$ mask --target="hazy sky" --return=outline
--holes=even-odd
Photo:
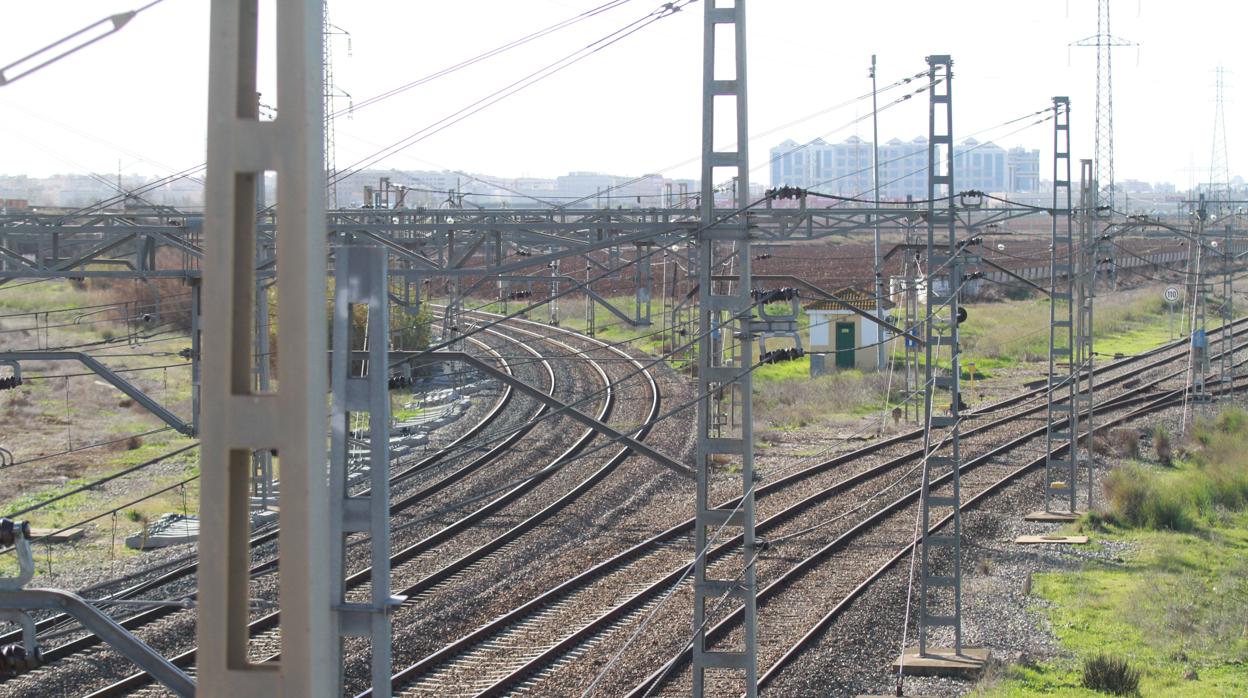
[[[1071,96],[1074,158],[1091,157],[1096,50],[1067,45],[1095,33],[1096,1],[930,0],[750,0],[748,36],[751,134],[755,181],[766,180],[767,149],[787,137],[802,142],[819,135],[836,142],[854,134],[871,138],[870,108],[868,70],[871,53],[878,54],[880,86],[924,70],[926,54],[949,53],[954,57],[954,135],[1042,149],[1042,176],[1051,176],[1051,122],[1010,134],[1032,121],[999,124],[1050,106],[1053,94]],[[554,176],[575,170],[696,177],[700,134],[701,3],[649,26],[383,161],[378,167],[467,170],[506,176]],[[0,174],[117,171],[161,175],[204,161],[209,1],[168,0],[139,15],[122,31],[0,91]],[[1227,68],[1227,124],[1235,124],[1244,107],[1240,88],[1248,84],[1248,53],[1241,48],[1248,3],[1207,0],[1172,2],[1113,2],[1113,33],[1141,45],[1114,51],[1117,177],[1188,184],[1207,179],[1212,149],[1214,68]],[[394,2],[330,0],[331,20],[351,35],[335,39],[333,65],[338,87],[358,102],[598,6],[607,0],[413,0]],[[337,120],[337,165],[344,168],[658,9],[658,0],[632,0],[610,11]],[[0,64],[6,64],[108,14],[135,8],[146,0],[6,0],[0,4]],[[926,98],[922,95],[880,114],[881,140],[926,135]],[[1230,173],[1248,172],[1248,134],[1228,133]],[[848,101],[852,103],[770,133],[766,132]],[[881,94],[881,106],[904,93],[900,88]],[[272,85],[271,60],[261,84]]]

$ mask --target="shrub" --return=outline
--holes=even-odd
[[[1134,429],[1122,428],[1115,428],[1108,433],[1107,438],[1114,454],[1122,458],[1137,458],[1139,455],[1140,433]]]
[[[1106,437],[1098,434],[1092,438],[1092,451],[1099,455],[1106,456],[1115,455],[1115,450],[1111,441]]]
[[[1077,528],[1080,532],[1095,532],[1099,533],[1107,531],[1109,521],[1106,516],[1096,511],[1089,511],[1083,515],[1076,524]]]
[[[1125,658],[1099,653],[1092,657],[1085,659],[1083,667],[1082,685],[1086,688],[1097,691],[1124,696],[1138,695],[1140,674]]]
[[[1137,466],[1120,466],[1112,469],[1105,478],[1102,485],[1105,497],[1109,507],[1109,513],[1116,520],[1127,525],[1138,525],[1142,518],[1146,500],[1155,495],[1150,480],[1145,477]]]
[[[1162,465],[1171,466],[1173,462],[1173,450],[1170,438],[1164,427],[1158,426],[1153,434],[1154,445],[1158,460]]]
[[[1137,464],[1113,468],[1104,480],[1103,489],[1114,521],[1135,527],[1186,531],[1191,530],[1194,524],[1185,504],[1185,493],[1175,488],[1160,488],[1156,486],[1155,478]]]
[[[151,316],[151,325],[140,328],[142,332],[152,332],[157,325],[183,330],[190,330],[190,303],[191,291],[183,279],[172,277],[156,277],[143,280],[124,280],[92,279],[89,285],[92,294],[99,303],[127,303],[131,305],[97,316],[96,320],[139,323],[144,314]],[[183,269],[189,264],[188,259],[182,254],[170,248],[161,248],[156,255],[156,268],[162,270]]]

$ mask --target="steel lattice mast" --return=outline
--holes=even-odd
[[[1217,203],[1231,199],[1229,167],[1227,153],[1226,126],[1224,112],[1224,68],[1220,65],[1215,71],[1215,110],[1210,171],[1208,184],[1211,203],[1214,202],[1213,211],[1218,215],[1224,214]]]
[[[928,654],[928,636],[936,626],[952,629],[954,654],[962,653],[961,611],[960,418],[960,352],[958,330],[959,298],[964,260],[956,232],[952,99],[952,59],[947,55],[929,55],[929,109],[926,309],[925,406],[924,457],[921,496],[921,555],[918,642],[920,655]],[[951,473],[951,495],[933,495],[930,482],[946,469]],[[935,510],[950,511],[951,517],[947,530],[934,534],[930,529]],[[951,355],[948,377],[937,365],[940,350],[947,346]],[[949,571],[944,575],[935,573],[935,555],[948,555]],[[941,410],[935,399],[947,389],[950,401],[947,416],[936,414]],[[937,313],[947,316],[944,321],[937,318]]]
[[[1063,96],[1053,98],[1054,125],[1053,197],[1050,272],[1050,313],[1045,472],[1045,512],[1054,512],[1054,497],[1067,501],[1067,512],[1073,514],[1076,509],[1076,479],[1078,412],[1076,408],[1075,389],[1082,368],[1075,361],[1074,307],[1075,297],[1074,271],[1076,254],[1071,214],[1072,196],[1069,121],[1069,99]],[[1064,457],[1055,454],[1064,447]]]
[[[751,260],[747,217],[741,212],[719,219],[715,210],[716,170],[727,170],[738,179],[742,193],[748,193],[749,180],[747,110],[745,0],[738,0],[725,8],[724,0],[704,1],[702,120],[702,150],[700,224],[697,236],[699,299],[697,440],[693,635],[692,652],[692,696],[703,696],[708,669],[730,670],[744,674],[744,695],[752,697],[757,694],[756,630],[757,626],[754,519],[754,490],[750,364],[753,360]],[[730,648],[710,646],[706,630],[714,619],[707,614],[726,598],[743,605],[743,634]],[[731,472],[738,467],[742,493],[738,506],[718,509],[710,500],[711,481],[716,472]],[[735,117],[735,151],[717,151],[714,146],[717,105],[728,108]],[[732,554],[738,558],[715,565],[719,576],[711,574],[707,551],[713,539],[726,539],[740,531],[743,546]],[[716,78],[716,39],[731,40],[733,68],[724,77]],[[722,402],[733,397],[740,400],[740,426],[736,429],[721,419]],[[734,283],[715,279],[714,270],[724,261],[731,261],[739,279]],[[729,346],[735,336],[740,344],[735,365],[724,365],[722,348]],[[717,35],[719,26],[728,30]]]
[[[1098,184],[1096,203],[1097,210],[1107,213],[1114,209],[1114,141],[1112,71],[1112,51],[1113,47],[1134,46],[1133,42],[1113,36],[1110,27],[1110,0],[1098,0],[1097,29],[1096,34],[1073,43],[1072,46],[1096,48],[1097,71],[1096,76],[1096,104],[1094,134],[1093,178]]]

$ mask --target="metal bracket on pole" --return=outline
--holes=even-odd
[[[956,225],[952,101],[952,59],[947,55],[929,55],[929,120],[926,309],[927,316],[924,421],[924,461],[921,492],[921,564],[918,625],[919,655],[928,654],[928,635],[933,627],[951,627],[955,654],[962,654],[961,610],[960,413],[963,408],[960,392],[960,351],[957,320],[962,272],[962,254],[956,236]],[[935,472],[948,470],[951,474],[951,495],[939,496],[931,494],[930,484]],[[949,530],[937,534],[930,532],[934,509],[951,511]],[[943,550],[951,557],[943,562],[950,568],[945,575],[934,574],[932,555]],[[945,346],[951,351],[948,377],[936,365],[939,350]],[[937,416],[936,396],[947,391],[950,399],[947,416]],[[937,242],[937,222],[947,230],[947,240]],[[938,319],[936,314],[948,312],[947,323]]]
[[[698,232],[699,311],[697,437],[693,639],[692,646],[692,696],[704,696],[707,670],[729,670],[743,675],[743,682],[732,691],[752,698],[757,695],[757,653],[756,558],[753,455],[752,383],[750,368],[755,358],[752,324],[753,309],[749,225],[743,213],[720,221],[715,210],[716,170],[730,172],[742,191],[734,206],[745,199],[749,180],[745,0],[737,0],[728,8],[723,0],[704,1],[702,107],[701,225]],[[739,641],[709,644],[706,630],[723,601],[742,604],[743,626]],[[709,497],[713,476],[732,472],[739,467],[741,502],[731,510],[713,507]],[[740,531],[743,547],[715,565],[719,576],[713,576],[706,552],[713,536],[729,537]],[[732,37],[732,68],[716,78],[716,37]],[[716,107],[732,103],[736,132],[716,134]],[[739,428],[720,424],[721,399],[739,400]],[[734,284],[711,279],[721,260],[732,260],[740,279]],[[734,336],[737,342],[736,365],[724,365],[723,352],[714,346],[729,346]],[[735,141],[736,151],[715,151],[714,141]]]
[[[331,413],[330,512],[335,609],[338,615],[340,636],[370,637],[372,652],[371,674],[373,695],[382,698],[391,696],[391,613],[404,599],[390,595],[389,464],[390,411],[388,386],[389,368],[388,256],[384,248],[373,245],[355,246],[346,241],[335,250],[335,295],[331,365],[332,406]],[[371,552],[370,598],[364,602],[351,602],[347,597],[345,562],[348,538],[357,533],[367,533]],[[367,438],[351,435],[353,414],[367,412]],[[364,495],[351,495],[352,476],[358,473],[368,474],[369,489]],[[357,305],[366,308],[365,326],[361,337],[355,324]],[[367,452],[353,453],[352,444],[361,441],[367,443]],[[339,643],[339,687],[342,683],[342,647]],[[361,349],[368,357],[361,362],[352,355]]]
[[[204,317],[201,472],[201,529],[211,533],[200,538],[198,641],[197,659],[202,695],[328,698],[341,693],[336,685],[338,632],[332,601],[328,536],[326,322],[326,237],[322,84],[322,2],[318,0],[275,0],[274,33],[276,50],[276,120],[261,121],[256,103],[259,26],[257,0],[213,0],[211,11],[205,212]],[[257,664],[249,656],[251,529],[250,503],[251,453],[259,448],[275,451],[281,472],[279,549],[280,661]],[[262,393],[253,386],[256,285],[256,181],[268,170],[278,173],[276,243],[281,259],[276,265],[278,367],[274,390]]]
[[[146,671],[157,681],[181,698],[193,698],[196,691],[194,680],[160,654],[114,622],[111,618],[74,593],[57,590],[24,588],[34,577],[35,565],[29,541],[30,531],[28,523],[0,518],[0,545],[13,546],[18,557],[19,573],[17,577],[0,578],[0,622],[10,622],[21,625],[24,655],[20,658],[25,667],[14,666],[15,656],[6,660],[8,670],[21,668],[33,669],[39,664],[41,651],[36,643],[35,625],[28,611],[58,611],[72,616],[114,649]]]
[[[0,363],[17,363],[23,361],[55,361],[66,360],[79,362],[131,398],[168,425],[184,435],[191,436],[195,435],[193,425],[186,422],[158,403],[137,387],[113,371],[93,357],[83,352],[23,350],[0,352]]]

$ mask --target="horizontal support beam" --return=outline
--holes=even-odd
[[[45,589],[0,590],[0,609],[57,611],[66,613],[78,620],[82,625],[149,674],[157,681],[182,698],[194,698],[197,689],[194,681],[184,672],[159,653],[120,626],[108,616],[77,595],[66,591]]]
[[[0,351],[0,362],[17,361],[78,361],[105,380],[141,405],[164,422],[182,434],[192,436],[196,433],[193,427],[149,397],[141,390],[94,358],[82,352],[62,351],[34,351]]]

